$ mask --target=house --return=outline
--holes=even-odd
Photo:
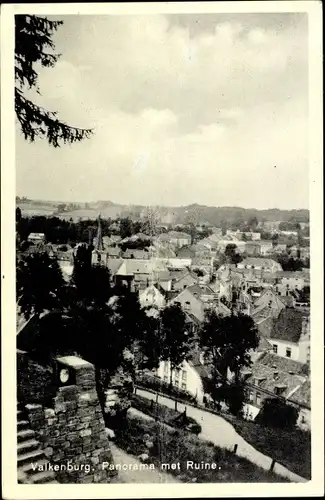
[[[109,247],[104,247],[104,251],[107,256],[107,259],[116,259],[120,258],[122,254],[122,250],[118,247],[111,246]]]
[[[251,313],[254,320],[257,323],[264,319],[269,317],[276,318],[278,317],[282,310],[286,309],[286,305],[276,293],[271,289],[265,289],[260,296],[255,299]]]
[[[273,244],[272,240],[261,240],[259,241],[260,247],[260,255],[264,256],[267,255],[271,254],[273,251]]]
[[[192,259],[196,255],[195,250],[193,247],[194,246],[188,246],[188,245],[180,248],[176,253],[177,257],[180,258]]]
[[[141,307],[153,307],[159,309],[163,308],[165,304],[165,299],[163,295],[154,285],[151,285],[144,289],[145,290],[140,290],[139,295],[139,300]]]
[[[197,283],[198,279],[196,275],[187,269],[183,269],[185,270],[170,270],[171,284],[171,290],[178,291],[180,291],[184,289]]]
[[[207,273],[210,277],[213,271],[213,263],[214,259],[210,256],[211,257],[206,257],[202,255],[198,255],[192,259],[191,269],[198,269],[203,271]]]
[[[160,258],[164,259],[175,258],[176,254],[169,244],[164,244],[162,243],[158,240],[155,244],[150,246],[148,249],[150,256],[154,258]]]
[[[117,244],[121,242],[122,241],[122,237],[119,235],[112,235],[111,234],[110,239],[113,243],[113,244]],[[103,243],[105,243],[105,237],[103,237]]]
[[[176,369],[171,372],[170,362],[166,361],[162,361],[157,370],[157,375],[168,384],[172,379],[172,384],[173,386],[186,391],[196,398],[199,403],[203,403],[204,391],[203,386],[202,379],[199,373],[194,365],[189,361],[185,361]]]
[[[213,310],[222,315],[228,315],[232,313],[227,306],[220,301],[217,294],[207,285],[196,284],[186,288],[170,301],[170,304],[175,303],[180,304],[184,311],[193,314],[200,322],[204,322],[205,314],[208,310]]]
[[[276,398],[294,406],[298,409],[299,415],[297,423],[298,426],[308,427],[307,420],[308,416],[303,419],[304,411],[306,415],[306,407],[310,409],[310,386],[308,383],[308,373],[304,364],[287,359],[282,359],[273,354],[266,351],[261,354],[249,369],[245,370],[242,374],[245,381],[245,386],[246,400],[244,408],[244,412],[250,419],[254,419],[259,412],[265,399],[270,398]]]
[[[269,336],[269,342],[272,344],[273,352],[278,356],[294,360],[306,364],[310,363],[310,324],[309,315],[299,310],[291,308],[286,308],[281,311],[278,317],[274,320],[272,329]]]
[[[45,241],[45,234],[43,233],[30,233],[28,236],[27,241],[31,242],[35,244],[40,243],[44,243]]]
[[[256,241],[247,241],[245,245],[245,251],[248,256],[259,256],[261,253],[261,249],[260,242]]]
[[[212,226],[214,227],[211,227],[211,229],[212,233],[218,235],[216,236],[222,237],[223,232],[222,228],[216,227]]]
[[[149,259],[150,257],[150,253],[147,251],[143,249],[133,249],[127,248],[123,255],[124,260],[125,259]]]
[[[310,259],[310,247],[308,246],[304,246],[306,247],[300,247],[300,257],[303,261],[304,260]]]
[[[150,260],[128,259],[123,259],[120,266],[115,274],[115,279],[116,283],[124,284],[136,290],[144,289],[154,282],[154,262]]]
[[[261,270],[261,271],[273,273],[277,271],[282,271],[282,268],[280,264],[272,259],[264,258],[247,257],[246,259],[245,259],[241,262],[237,264],[237,268],[240,269],[249,269],[253,268],[257,270]]]
[[[293,230],[284,231],[282,230],[278,232],[280,233],[278,234],[284,235],[282,236],[297,238],[298,236],[298,232]]]
[[[113,258],[114,259],[107,258],[105,264],[107,268],[110,272],[111,280],[114,284],[115,282],[115,276],[117,272],[121,266],[123,262],[123,259],[121,258],[117,259]]]
[[[305,283],[305,279],[303,274],[299,272],[285,271],[277,271],[276,274],[275,291],[280,295],[289,295],[289,292],[296,290],[303,290]]]
[[[287,244],[285,243],[280,243],[278,242],[273,249],[273,253],[276,254],[281,254],[286,253],[287,249]]]
[[[160,242],[173,244],[172,245],[176,248],[180,248],[184,246],[188,246],[191,245],[191,241],[192,239],[190,235],[182,232],[174,231],[169,231],[168,233],[164,233],[160,235],[159,235],[158,239]]]
[[[293,404],[299,408],[299,412],[297,422],[298,427],[304,430],[311,430],[311,391],[310,380],[308,379],[300,386],[299,386],[297,390],[292,393],[288,399],[289,402]]]
[[[281,223],[281,221],[267,221],[263,222],[263,227],[265,231],[270,232],[277,232]]]

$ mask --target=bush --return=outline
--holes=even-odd
[[[298,412],[296,408],[278,399],[272,398],[268,398],[264,400],[263,405],[255,420],[256,423],[261,425],[278,428],[285,429],[293,429],[296,424],[298,416]]]

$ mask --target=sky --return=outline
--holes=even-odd
[[[195,203],[213,206],[240,206],[248,208],[308,208],[308,20],[306,14],[289,13],[285,14],[219,14],[95,16],[60,16],[64,23],[53,37],[57,51],[61,56],[55,67],[39,69],[39,84],[42,95],[29,94],[37,103],[59,114],[59,118],[71,125],[95,130],[92,137],[84,142],[55,149],[41,139],[32,144],[25,141],[16,124],[16,181],[17,195],[38,199],[87,202],[105,200],[126,204],[179,206]]]

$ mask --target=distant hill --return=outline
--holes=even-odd
[[[290,210],[272,209],[259,210],[254,208],[230,207],[214,207],[195,204],[179,207],[152,207],[150,210],[156,213],[161,222],[179,224],[192,222],[196,224],[207,223],[220,227],[225,223],[244,222],[255,216],[259,221],[288,221],[293,218],[299,222],[309,222],[309,210],[305,209]],[[21,209],[23,215],[58,215],[62,218],[78,220],[80,217],[93,219],[97,217],[99,213],[105,218],[129,217],[137,219],[146,215],[148,210],[147,206],[124,205],[102,200],[91,203],[74,203],[52,202],[37,200],[17,199],[16,203]],[[62,206],[59,213],[58,206],[65,205],[66,209],[62,212]]]

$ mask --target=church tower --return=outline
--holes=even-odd
[[[92,264],[102,264],[104,259],[104,248],[102,236],[101,222],[100,213],[98,216],[97,222],[98,222],[96,238],[95,239],[94,249],[92,253]]]

